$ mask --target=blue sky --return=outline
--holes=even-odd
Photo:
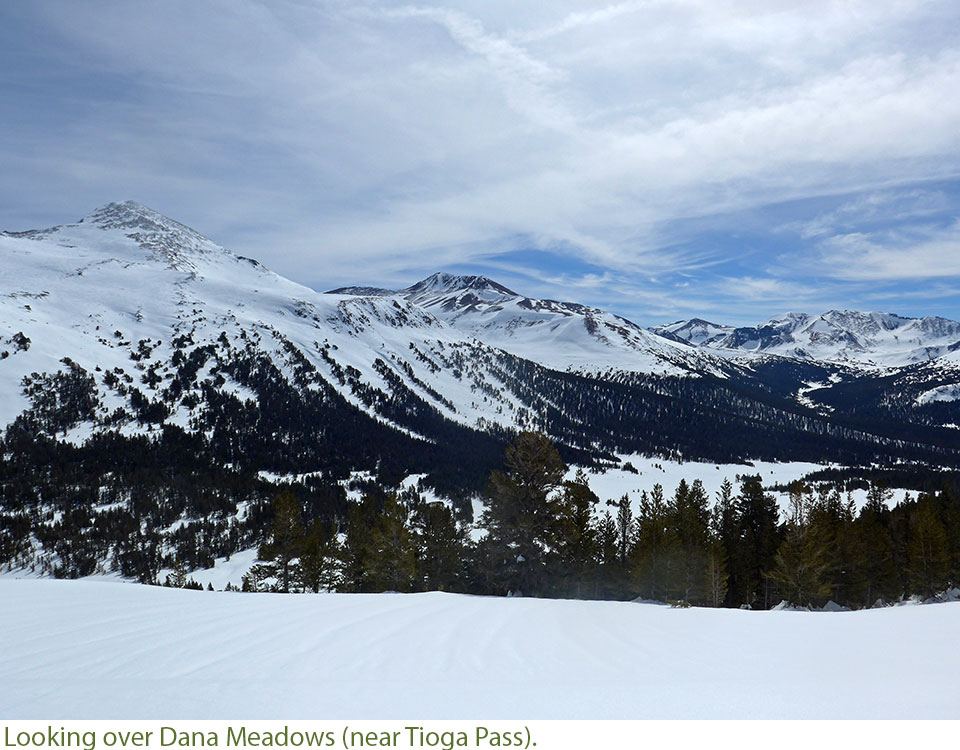
[[[648,325],[696,316],[729,323],[755,323],[788,310],[859,309],[960,318],[960,29],[960,3],[950,2],[800,2],[699,0],[523,3],[482,0],[413,4],[335,0],[108,2],[42,0],[0,7],[0,229],[24,229],[71,221],[112,200],[135,199],[296,280],[320,289],[353,283],[402,287],[436,270],[487,274],[523,293],[596,304]]]

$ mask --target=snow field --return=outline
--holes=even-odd
[[[587,470],[589,486],[600,499],[597,510],[601,513],[608,508],[606,500],[618,501],[625,493],[629,496],[634,513],[638,511],[641,490],[650,492],[654,484],[661,483],[666,497],[671,497],[682,478],[690,484],[699,478],[713,503],[724,479],[730,479],[735,496],[741,487],[736,477],[759,475],[765,488],[775,485],[786,485],[811,473],[830,467],[830,465],[805,462],[775,462],[753,461],[752,465],[686,461],[682,463],[661,458],[635,455],[620,455],[622,461],[632,463],[639,473],[635,474],[621,468],[608,470],[603,473]],[[789,510],[789,495],[785,492],[771,492],[783,513]],[[866,503],[867,490],[853,490],[851,495],[858,510]],[[888,504],[891,508],[903,500],[907,490],[895,489]],[[577,471],[575,466],[568,472],[567,479],[572,479]]]
[[[960,603],[838,613],[679,609],[647,604],[480,597],[447,594],[291,595],[199,592],[103,582],[0,579],[0,718],[336,718],[424,718],[954,718],[960,715],[960,650],[956,649]]]

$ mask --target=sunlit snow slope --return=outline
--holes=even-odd
[[[178,360],[203,347],[213,346],[221,360],[243,350],[267,355],[292,382],[301,356],[352,404],[378,418],[376,400],[366,392],[394,395],[398,388],[407,389],[449,419],[474,427],[489,422],[522,427],[521,405],[496,374],[501,354],[453,328],[419,306],[400,299],[321,294],[279,276],[253,260],[234,255],[194,231],[135,202],[108,204],[79,222],[38,231],[0,233],[0,253],[6,270],[0,281],[0,426],[8,424],[28,406],[21,380],[30,373],[66,370],[71,360],[89,372],[124,371],[139,389],[144,376],[153,381],[148,388],[159,392],[176,375]],[[205,369],[198,374],[200,387],[205,381],[245,399],[253,396]],[[99,383],[100,392],[99,417],[104,418],[126,401]],[[175,403],[171,421],[187,426],[193,408],[190,401]]]
[[[488,344],[554,369],[590,373],[598,373],[613,370],[679,375],[707,372],[722,376],[725,366],[723,360],[678,341],[660,337],[624,318],[596,308],[574,303],[525,297],[484,276],[464,276],[436,273],[404,289],[393,292],[367,287],[346,287],[331,292],[361,295],[386,295],[414,303],[451,326]]]
[[[110,583],[0,580],[0,719],[15,718],[371,718],[955,718],[960,712],[960,653],[955,642],[960,622],[960,603],[835,613],[682,609],[647,604],[476,597],[446,594],[288,595],[199,592]]]
[[[192,230],[135,202],[107,204],[79,222],[42,230],[0,233],[0,251],[5,273],[0,279],[0,429],[21,418],[21,433],[80,443],[93,433],[162,433],[166,427],[206,435],[224,462],[235,463],[239,449],[229,434],[243,427],[261,455],[259,468],[286,472],[323,467],[291,465],[350,423],[354,434],[371,431],[370,418],[421,446],[466,445],[505,439],[509,430],[541,429],[558,442],[586,452],[644,452],[725,461],[751,458],[860,462],[905,457],[951,463],[955,449],[957,351],[888,374],[809,360],[737,356],[738,349],[704,349],[652,333],[611,313],[579,304],[527,298],[485,277],[436,274],[400,291],[364,287],[323,294],[278,276],[254,260],[237,256]],[[272,421],[280,403],[303,406]],[[354,452],[338,458],[340,469],[353,469]],[[289,446],[275,467],[263,458],[277,455],[277,445]],[[704,337],[717,331],[698,324]]]

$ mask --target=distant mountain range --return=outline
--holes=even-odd
[[[439,272],[401,290],[362,286],[341,287],[327,293],[359,296],[394,297],[416,304],[447,323],[487,343],[555,368],[594,373],[606,368],[678,374],[708,370],[717,373],[725,368],[712,358],[778,356],[803,360],[853,365],[899,367],[933,360],[960,352],[960,322],[938,317],[910,318],[888,313],[831,310],[817,315],[794,312],[772,318],[756,326],[736,327],[695,318],[645,329],[624,318],[599,309],[575,303],[526,297],[484,276],[462,276]]]
[[[684,342],[649,331],[624,318],[599,309],[576,303],[531,298],[520,294],[484,276],[464,276],[436,273],[408,287],[397,291],[360,287],[348,287],[332,290],[327,293],[397,298],[416,305],[450,326],[487,344],[554,369],[591,373],[607,370],[618,370],[675,375],[709,372],[717,375],[724,371],[724,364],[714,356],[693,350]]]
[[[651,328],[660,335],[707,350],[746,354],[769,354],[802,359],[884,366],[904,366],[956,354],[960,348],[960,322],[938,317],[909,318],[887,313],[830,310],[817,315],[792,312],[752,327],[735,327],[717,324],[697,318]]]

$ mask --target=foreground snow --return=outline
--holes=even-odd
[[[960,603],[844,613],[766,612],[671,608],[646,604],[473,597],[438,593],[411,595],[259,595],[184,591],[115,583],[0,579],[0,718],[505,718],[690,718],[694,717],[837,718],[954,718],[960,715],[960,653],[954,639],[960,625]]]

